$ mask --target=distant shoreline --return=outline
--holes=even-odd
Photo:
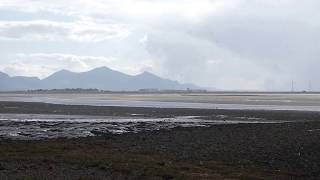
[[[195,89],[185,90],[152,90],[144,89],[133,91],[112,91],[108,90],[90,89],[74,89],[70,88],[72,89],[46,89],[30,90],[8,91],[0,91],[0,94],[12,93],[13,94],[26,94],[24,93],[31,94],[46,94],[67,93],[77,93],[81,94],[85,93],[94,94],[127,94],[125,93],[132,94],[159,94],[157,93],[164,94],[173,94],[177,93],[188,94],[242,94],[246,95],[251,94],[320,94],[320,91],[236,91],[238,90],[232,91],[233,90],[228,91],[218,90],[214,91],[210,90]]]
[[[75,92],[71,90],[67,92],[53,91],[48,91],[0,93],[0,101],[27,102],[39,102],[56,104],[75,105],[102,106],[133,107],[166,108],[180,108],[203,109],[253,110],[272,110],[309,111],[315,111],[320,112],[320,94],[316,93],[296,93],[256,92],[177,92],[108,92],[104,91],[80,92]]]

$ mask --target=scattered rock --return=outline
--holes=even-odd
[[[158,165],[161,166],[165,166],[166,163],[164,162],[159,162]]]
[[[164,180],[170,180],[174,178],[174,176],[169,174],[165,174],[161,176]]]
[[[4,165],[0,163],[0,171],[4,170],[8,170],[3,166]]]

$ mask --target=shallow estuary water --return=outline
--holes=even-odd
[[[320,94],[316,93],[312,94],[295,93],[289,94],[282,93],[278,94],[272,93],[213,93],[191,94],[163,94],[159,93],[149,94],[125,93],[87,94],[83,93],[79,94],[30,94],[0,93],[0,101],[10,101],[33,102],[40,102],[57,104],[76,105],[108,106],[133,107],[173,108],[185,108],[208,109],[229,109],[252,110],[281,110],[304,111],[320,111]]]

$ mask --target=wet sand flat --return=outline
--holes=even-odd
[[[140,107],[182,108],[214,109],[240,109],[249,110],[253,109],[260,110],[285,110],[320,111],[320,93],[272,93],[262,92],[258,93],[248,92],[226,92],[204,93],[141,93],[133,92],[119,93],[113,92],[115,93],[0,93],[0,101],[13,101],[36,102],[75,105],[113,106]]]
[[[200,109],[176,108],[109,107],[101,106],[65,105],[38,103],[12,102],[0,102],[0,112],[3,118],[10,116],[14,119],[29,119],[26,123],[35,123],[42,119],[62,119],[66,117],[81,118],[87,122],[96,119],[104,119],[108,117],[125,117],[129,119],[141,118],[152,119],[183,117],[194,118],[206,121],[243,121],[243,123],[226,123],[214,124],[204,127],[200,126],[186,127],[178,126],[149,131],[144,130],[119,134],[111,133],[99,133],[93,136],[74,138],[60,138],[33,140],[24,140],[5,138],[0,139],[0,179],[21,179],[25,178],[36,179],[174,179],[319,179],[320,171],[320,148],[319,144],[320,136],[320,112],[242,110]]]

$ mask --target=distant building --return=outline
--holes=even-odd
[[[142,92],[159,92],[159,89],[153,88],[147,88],[145,89],[140,89],[137,91]]]

